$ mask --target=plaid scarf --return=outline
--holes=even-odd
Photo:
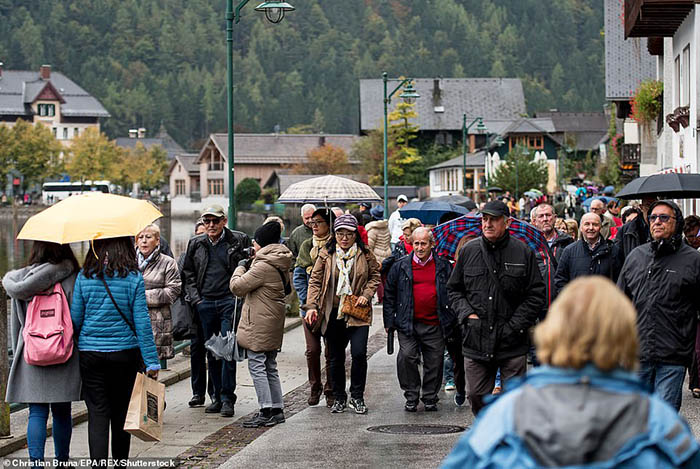
[[[342,314],[343,305],[346,295],[353,295],[350,277],[350,273],[354,264],[356,253],[357,255],[357,245],[355,242],[347,251],[345,251],[337,245],[336,252],[336,265],[339,271],[339,275],[336,290],[336,294],[340,299],[338,310],[338,317],[341,318]]]

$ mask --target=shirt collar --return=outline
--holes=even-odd
[[[593,244],[590,244],[587,239],[583,239],[584,241],[591,251],[592,251],[597,247],[600,242],[602,238],[603,237],[599,235],[596,240]]]
[[[413,257],[413,262],[414,262],[420,266],[423,267],[428,264],[432,259],[433,261],[433,255],[431,251],[429,258],[424,261],[421,261],[415,253],[415,251],[414,250]]]
[[[211,245],[216,246],[224,237],[224,231],[222,231],[220,235],[216,240],[212,241],[211,237],[208,235],[207,234],[207,238]]]

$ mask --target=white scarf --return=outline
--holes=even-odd
[[[338,318],[342,317],[343,304],[346,296],[353,295],[350,277],[350,273],[354,264],[356,253],[357,255],[357,245],[355,242],[348,250],[347,252],[338,246],[336,249],[336,265],[339,271],[339,275],[336,290],[336,294],[340,299],[338,310]]]
[[[160,245],[157,245],[153,252],[149,256],[145,258],[141,251],[137,249],[137,254],[138,268],[142,273],[148,265],[150,263],[154,260],[155,256],[160,252]]]

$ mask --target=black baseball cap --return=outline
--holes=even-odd
[[[487,214],[493,216],[503,216],[510,217],[510,212],[507,206],[502,201],[496,200],[495,201],[491,201],[485,204],[481,211],[483,214]]]

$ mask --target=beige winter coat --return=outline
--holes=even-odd
[[[373,253],[378,263],[381,265],[384,260],[392,254],[391,247],[391,234],[388,228],[388,220],[377,220],[366,225],[366,229],[368,234],[368,244],[370,249]]]
[[[293,255],[288,248],[280,244],[269,244],[257,252],[249,270],[241,266],[236,268],[230,281],[230,289],[234,295],[245,298],[237,334],[237,339],[240,346],[255,352],[263,352],[279,350],[282,344],[285,316],[285,303],[284,286],[280,272],[287,273],[291,267]]]
[[[147,304],[159,359],[168,359],[174,357],[174,351],[172,329],[172,317],[170,307],[180,295],[181,289],[181,280],[176,261],[171,257],[160,252],[145,268],[142,273],[144,281]]]

